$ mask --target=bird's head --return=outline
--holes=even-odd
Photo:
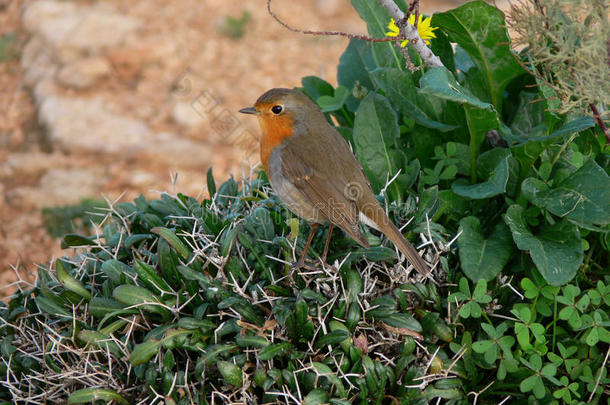
[[[290,128],[293,133],[295,129],[303,129],[309,121],[321,119],[326,120],[317,105],[308,97],[304,94],[295,90],[283,88],[275,88],[266,92],[258,98],[253,107],[250,107],[239,110],[241,113],[257,115],[263,134],[274,133],[280,132],[284,133]]]

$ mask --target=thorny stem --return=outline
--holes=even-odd
[[[610,144],[610,132],[606,126],[597,108],[594,103],[590,103],[589,106],[593,114],[595,119],[602,130],[603,133],[606,138],[606,144]]]
[[[405,15],[392,0],[380,0],[381,5],[386,8],[400,29],[400,34],[396,37],[374,38],[369,36],[338,31],[324,31],[304,30],[295,28],[289,25],[279,18],[271,9],[271,0],[267,0],[267,9],[269,14],[281,25],[290,31],[297,33],[319,36],[341,36],[353,39],[360,39],[369,42],[380,42],[401,41],[407,39],[411,45],[429,67],[440,67],[444,66],[439,57],[434,54],[426,45],[419,35],[417,31],[418,7],[416,10],[416,16],[415,27],[407,21],[410,11]],[[418,5],[419,0],[414,0],[410,9]],[[406,52],[402,52],[406,59]]]
[[[282,20],[273,12],[271,8],[271,4],[272,0],[267,0],[267,9],[269,14],[281,25],[287,29],[292,32],[310,35],[321,36],[341,36],[346,37],[352,39],[358,39],[363,40],[369,42],[389,42],[397,40],[401,40],[408,39],[404,36],[400,35],[396,37],[375,38],[365,35],[342,32],[343,31],[326,31],[304,30],[292,27],[288,24]]]

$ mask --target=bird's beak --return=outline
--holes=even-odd
[[[253,107],[249,107],[238,110],[240,113],[249,114],[258,114],[258,111]]]

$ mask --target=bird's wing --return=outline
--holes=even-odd
[[[333,223],[342,229],[363,246],[369,246],[359,227],[359,211],[354,198],[350,198],[350,179],[346,175],[349,171],[347,159],[355,159],[347,145],[337,145],[337,140],[323,137],[314,141],[305,135],[296,135],[282,146],[281,158],[281,166],[282,174],[298,189]],[[347,157],[343,148],[347,147]],[[355,188],[361,187],[355,184]]]

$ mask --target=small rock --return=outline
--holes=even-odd
[[[39,122],[47,128],[51,141],[58,143],[67,150],[82,150],[106,153],[124,153],[144,148],[150,135],[150,130],[144,122],[136,119],[111,112],[107,107],[105,101],[99,98],[91,98],[56,96],[49,96],[41,103],[39,111]]]
[[[94,53],[100,50],[116,46],[122,43],[128,35],[132,33],[142,25],[140,21],[132,17],[126,16],[115,10],[111,5],[100,2],[92,5],[78,5],[73,2],[46,0],[39,0],[29,5],[24,13],[23,21],[26,29],[38,35],[61,52],[61,49],[71,48],[83,52]]]
[[[39,81],[48,78],[52,78],[57,70],[57,66],[55,63],[54,58],[49,48],[45,46],[44,42],[39,37],[33,37],[25,46],[22,55],[21,64],[25,72],[24,77],[24,84],[27,86],[32,86]]]
[[[91,57],[93,58],[80,59],[65,66],[59,71],[57,78],[60,83],[66,86],[72,87],[80,89],[90,87],[102,78],[110,74],[111,70],[111,66],[107,60],[101,57]]]
[[[27,207],[39,208],[78,203],[86,197],[100,197],[100,191],[106,180],[105,180],[101,169],[77,168],[79,169],[51,169],[41,177],[39,184],[36,186],[28,186],[15,188],[6,194],[7,202],[14,207],[18,206],[23,209]]]

